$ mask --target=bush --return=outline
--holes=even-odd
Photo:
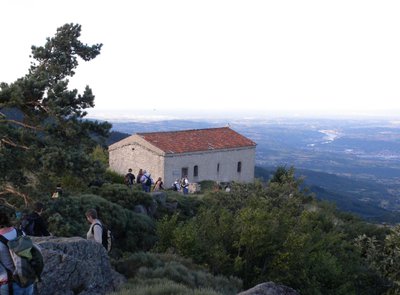
[[[180,220],[186,220],[193,217],[197,214],[199,209],[204,203],[200,197],[191,195],[189,196],[185,196],[179,193],[173,192],[172,191],[167,193],[168,198],[167,202],[173,203],[171,202],[178,202],[179,221]]]
[[[111,202],[119,205],[127,209],[134,210],[136,205],[143,205],[147,207],[151,205],[153,201],[152,197],[147,193],[143,192],[139,187],[130,188],[123,184],[105,184],[97,189],[97,194]]]
[[[148,280],[154,281],[158,279],[167,279],[192,290],[198,288],[204,288],[225,294],[235,294],[241,289],[241,281],[236,278],[228,278],[221,276],[215,277],[209,273],[204,268],[194,265],[191,260],[183,258],[179,256],[170,254],[139,253],[136,253],[115,262],[115,269],[129,278],[135,278],[135,281],[143,283],[147,285]]]
[[[165,279],[157,279],[153,280],[147,280],[141,283],[138,282],[137,284],[131,282],[130,284],[125,287],[122,291],[110,294],[111,295],[222,295],[222,293],[219,293],[211,289],[192,289],[184,285]]]
[[[215,181],[209,180],[206,180],[199,182],[201,189],[201,191],[202,193],[212,191],[214,190],[217,184]]]
[[[49,230],[53,235],[70,237],[71,236],[77,236],[86,237],[86,233],[89,227],[84,213],[90,208],[94,208],[98,211],[99,217],[112,231],[115,237],[114,246],[121,251],[129,251],[148,250],[153,246],[156,240],[155,229],[155,224],[150,218],[141,214],[137,214],[105,199],[95,195],[86,194],[86,195],[63,197],[54,200],[50,200],[46,202],[47,209],[44,215],[47,219],[49,224]]]
[[[124,184],[125,183],[124,178],[124,176],[108,169],[107,169],[104,175],[104,180],[107,182],[111,183],[115,183]]]

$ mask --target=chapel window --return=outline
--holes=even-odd
[[[237,172],[240,173],[242,168],[242,164],[240,160],[237,164]]]

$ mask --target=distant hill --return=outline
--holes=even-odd
[[[115,131],[111,131],[109,136],[106,141],[106,145],[108,146],[125,138],[130,136],[131,135],[126,133]]]
[[[303,179],[303,187],[308,189],[312,193],[320,200],[326,200],[335,203],[340,210],[353,213],[371,222],[381,222],[396,223],[400,222],[400,213],[383,208],[381,202],[386,197],[387,193],[384,186],[373,182],[358,180],[332,174],[304,169],[296,169],[296,177]],[[274,167],[262,167],[256,166],[255,173],[255,177],[266,181],[270,179],[276,168]]]

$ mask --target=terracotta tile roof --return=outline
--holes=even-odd
[[[236,132],[228,127],[224,127],[218,128],[201,129],[180,131],[164,132],[138,133],[136,134],[155,146],[167,153],[182,153],[214,150],[247,147],[255,147],[256,143]]]

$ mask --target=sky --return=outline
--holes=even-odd
[[[74,0],[65,1],[45,0],[4,0],[1,6],[0,30],[2,38],[0,50],[0,82],[10,83],[29,72],[31,45],[45,45],[46,38],[54,36],[57,28],[69,22],[82,25],[81,41],[88,44],[103,43],[102,53],[90,62],[81,61],[69,86],[82,91],[87,84],[91,87],[95,95],[95,108],[89,111],[91,116],[127,117],[135,115],[162,117],[173,114],[191,116],[250,116],[255,114],[322,115],[400,115],[400,1],[339,0],[333,1],[318,0],[240,1],[203,0],[199,1],[181,0],[110,1]]]

